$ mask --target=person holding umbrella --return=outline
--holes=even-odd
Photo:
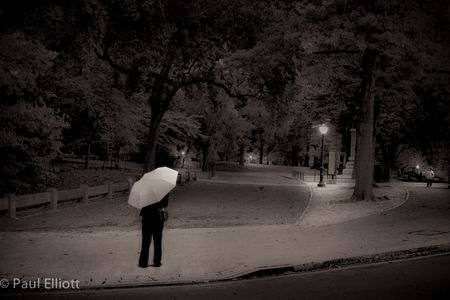
[[[151,266],[157,267],[161,267],[162,247],[162,236],[164,225],[164,221],[161,217],[160,210],[168,206],[169,194],[167,194],[161,201],[143,208],[140,213],[140,216],[142,216],[142,244],[139,261],[139,267],[144,268],[148,267],[149,254],[149,250],[151,243],[152,236],[153,236],[154,250],[153,265]]]
[[[162,248],[162,234],[165,220],[168,216],[162,212],[168,206],[169,196],[169,192],[175,187],[178,176],[178,172],[166,167],[160,167],[151,172],[147,173],[138,181],[132,187],[128,201],[129,204],[141,210],[140,215],[142,218],[142,243],[138,266],[142,268],[148,268],[149,250],[153,236],[154,249],[153,266],[157,267],[161,266]]]

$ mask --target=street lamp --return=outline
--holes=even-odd
[[[321,158],[320,177],[320,182],[318,183],[318,187],[325,187],[326,185],[323,180],[323,174],[324,166],[323,168],[324,152],[324,136],[327,132],[328,131],[328,127],[324,126],[326,125],[324,124],[319,127],[319,130],[322,135],[322,141]]]
[[[184,159],[185,152],[183,151],[181,152],[182,156],[182,168],[184,168],[184,167],[185,157]]]

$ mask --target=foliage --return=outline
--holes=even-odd
[[[363,75],[361,89],[348,97],[362,100],[352,107],[359,107],[358,138],[367,140],[358,146],[372,148],[372,117],[375,117],[376,127],[380,133],[378,141],[385,145],[390,145],[390,140],[396,140],[395,136],[390,137],[389,131],[408,137],[408,131],[398,131],[407,126],[399,108],[401,103],[411,103],[418,99],[413,89],[424,77],[424,70],[437,66],[431,62],[442,54],[428,51],[421,51],[427,43],[433,48],[439,47],[434,38],[438,36],[443,24],[448,21],[442,12],[448,10],[448,5],[441,0],[427,5],[412,0],[406,4],[395,1],[375,1],[365,2],[357,1],[332,1],[304,6],[299,3],[296,8],[297,13],[307,17],[298,19],[297,31],[293,33],[300,37],[306,37],[303,41],[303,48],[306,53],[335,57],[332,65],[340,67],[341,72],[331,71],[324,74],[334,74],[330,77],[341,74],[339,82],[348,82],[353,91],[352,76],[347,76],[346,71],[352,70],[353,61],[360,61],[360,54],[375,53],[373,66],[364,71],[364,60],[354,75]],[[360,157],[357,153],[357,169],[368,170],[357,176],[357,185],[364,183],[367,188],[357,196],[358,200],[373,199],[371,188],[371,180],[370,174],[373,167],[370,149],[360,152],[366,157]],[[366,116],[362,115],[365,105],[376,98],[376,113],[371,112]],[[339,62],[343,54],[347,63]],[[420,26],[412,20],[420,20]],[[376,86],[370,84],[373,79]],[[385,126],[391,122],[394,126]],[[324,85],[316,85],[322,89]],[[333,89],[332,83],[328,90]],[[368,76],[374,76],[371,80]]]
[[[192,88],[204,89],[206,83],[222,89],[230,96],[242,98],[245,94],[271,100],[278,99],[271,107],[283,108],[288,84],[293,81],[295,71],[289,63],[290,57],[281,51],[275,53],[267,45],[273,48],[282,41],[281,28],[271,27],[273,21],[280,19],[275,10],[265,2],[236,0],[226,2],[209,0],[156,2],[152,7],[134,1],[103,3],[96,11],[94,26],[99,34],[97,49],[97,55],[109,63],[112,67],[128,76],[130,92],[143,91],[149,94],[148,101],[151,107],[151,120],[147,142],[146,170],[152,168],[161,121],[177,93]],[[277,30],[277,39],[267,43],[261,42]],[[253,57],[259,59],[249,64]]]
[[[89,159],[89,153],[118,157],[123,150],[137,151],[138,146],[145,154],[144,172],[154,168],[158,150],[170,159],[178,156],[181,150],[192,153],[196,149],[212,160],[217,151],[225,157],[239,156],[242,164],[247,147],[260,148],[260,157],[271,154],[284,163],[297,164],[303,149],[320,145],[320,136],[313,126],[327,122],[332,129],[325,140],[325,147],[340,148],[341,136],[344,144],[355,115],[360,115],[358,125],[359,137],[363,136],[364,128],[369,129],[364,146],[371,150],[375,141],[386,165],[394,166],[405,146],[420,150],[429,165],[450,161],[449,133],[441,128],[450,128],[449,85],[449,4],[442,0],[432,2],[387,0],[278,1],[234,0],[164,0],[147,1],[125,0],[48,1],[6,0],[1,5],[2,13],[0,78],[1,108],[1,150],[6,156],[2,184],[8,180],[17,188],[22,177],[31,185],[52,174],[48,162],[56,156],[63,141],[67,150],[83,149]],[[364,69],[363,53],[375,53],[370,72]],[[375,111],[366,120],[361,113],[373,98]],[[371,157],[362,159],[365,170],[372,170]]]
[[[20,194],[32,191],[52,175],[50,163],[59,153],[61,134],[61,130],[66,127],[60,112],[56,109],[51,108],[48,104],[54,96],[51,92],[43,88],[41,82],[46,73],[51,67],[56,53],[49,51],[41,44],[28,39],[22,32],[16,30],[9,34],[5,33],[0,36],[0,124],[0,149],[1,163],[0,189],[1,193],[12,192]]]
[[[87,146],[88,150],[92,144],[106,153],[105,158],[113,156],[118,159],[121,149],[126,146],[133,150],[139,142],[138,138],[139,134],[143,129],[144,105],[139,95],[127,97],[123,88],[124,82],[119,75],[103,63],[99,62],[77,76],[68,76],[58,80],[58,93],[62,99],[54,104],[66,113],[66,118],[71,127],[64,132],[66,149],[73,151]]]

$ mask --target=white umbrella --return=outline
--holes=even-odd
[[[134,183],[128,200],[128,203],[134,207],[140,209],[144,207],[158,202],[166,196],[176,185],[178,173],[177,171],[166,167],[161,167],[147,173],[138,181]]]

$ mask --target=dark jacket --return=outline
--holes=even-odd
[[[162,200],[158,202],[151,205],[146,206],[141,209],[140,216],[144,217],[148,217],[156,219],[160,219],[160,216],[159,209],[164,208],[168,206],[169,197],[168,193]]]

